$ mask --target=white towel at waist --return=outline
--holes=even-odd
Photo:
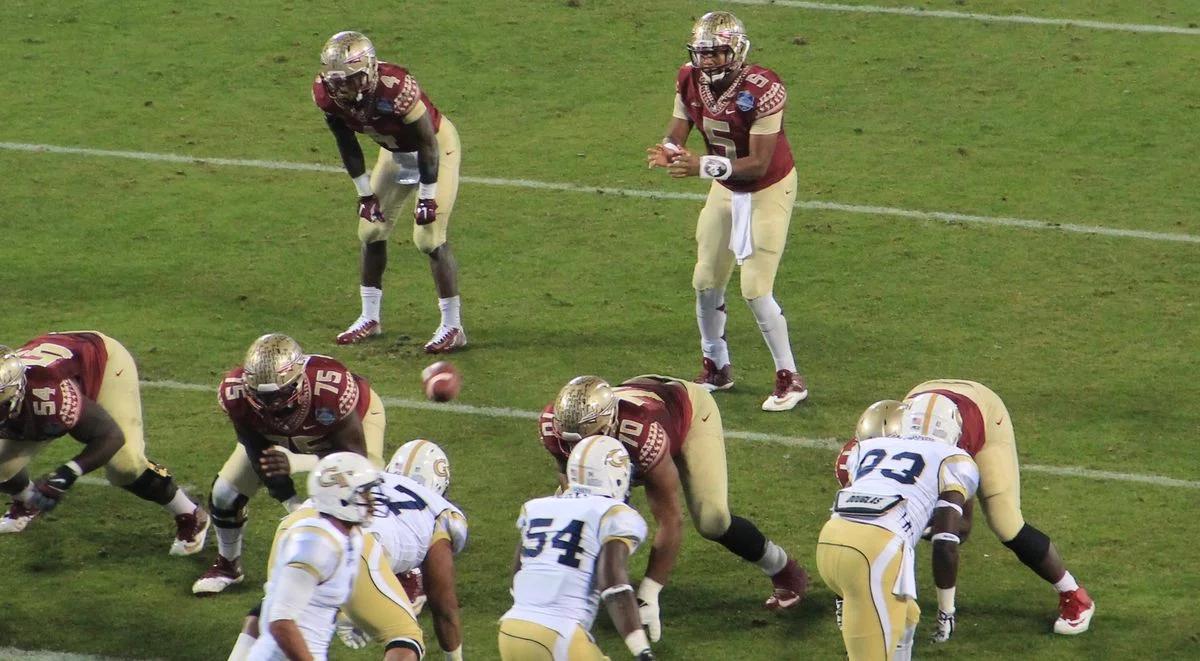
[[[418,164],[418,152],[415,151],[411,152],[391,152],[392,158],[397,167],[395,178],[395,183],[403,185],[411,185],[419,183],[420,179]]]
[[[731,204],[732,212],[732,224],[729,245],[729,249],[734,253],[739,266],[753,254],[753,242],[751,226],[752,212],[752,194],[747,192],[733,192]]]
[[[914,549],[897,535],[897,539],[902,545],[900,570],[892,590],[894,595],[916,600],[917,594]]]

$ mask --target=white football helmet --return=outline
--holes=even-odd
[[[440,495],[444,495],[450,484],[450,469],[447,455],[436,443],[423,439],[417,439],[406,443],[396,450],[386,467],[387,472],[405,476],[434,491]]]
[[[632,468],[629,455],[622,443],[611,436],[593,435],[584,439],[573,448],[568,458],[566,467],[568,482],[571,488],[593,494],[607,496],[624,501],[630,493],[632,478]]]
[[[360,523],[371,517],[374,504],[373,491],[380,482],[379,473],[366,457],[352,452],[337,452],[328,455],[319,461],[309,475],[307,484],[309,497],[318,511],[347,522]]]
[[[0,418],[15,416],[19,409],[24,396],[26,383],[25,366],[18,356],[8,347],[0,345]]]
[[[899,435],[904,438],[917,438],[944,443],[955,447],[962,433],[962,419],[957,407],[950,399],[937,393],[922,393],[904,401],[905,406]]]

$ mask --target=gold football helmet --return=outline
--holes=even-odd
[[[899,436],[901,430],[904,406],[900,401],[887,399],[876,402],[868,407],[859,418],[855,432],[855,439],[860,440],[871,438]]]
[[[243,381],[247,387],[249,400],[254,407],[274,412],[288,408],[296,402],[301,394],[299,386],[308,357],[295,340],[285,334],[273,333],[259,337],[247,351],[243,368]]]
[[[362,111],[370,102],[379,79],[378,62],[375,49],[371,41],[362,32],[344,31],[332,36],[322,48],[320,78],[326,90],[339,106],[352,111]]]
[[[20,407],[24,394],[26,384],[25,365],[15,353],[6,346],[0,345],[0,417],[11,417]]]
[[[691,39],[687,45],[693,66],[700,71],[706,82],[711,83],[721,80],[726,74],[739,71],[745,63],[750,47],[750,41],[747,37],[743,23],[729,11],[714,11],[705,14],[697,20],[693,28]],[[706,66],[702,64],[702,58],[724,52],[726,56],[723,62]]]
[[[560,390],[554,403],[553,426],[555,432],[565,441],[574,442],[593,435],[610,435],[615,426],[617,412],[618,400],[609,384],[601,378],[594,376],[580,376],[573,379]]]

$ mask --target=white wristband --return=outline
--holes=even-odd
[[[639,628],[623,638],[629,650],[635,657],[639,655],[650,648],[650,644],[646,633],[644,629]]]
[[[953,614],[955,611],[955,600],[956,586],[949,588],[937,588],[937,598],[939,610],[948,614]]]
[[[681,148],[670,140],[665,138],[661,144],[663,148],[670,151],[677,152],[681,151]]]
[[[953,533],[947,532],[940,532],[942,533],[937,533],[932,536],[931,540],[935,542],[938,541],[947,541],[958,545],[961,541],[959,536]]]
[[[445,661],[463,661],[462,648],[461,643],[460,646],[453,650],[444,652],[445,657]]]
[[[419,199],[435,199],[437,183],[423,183],[419,184],[418,195]]]
[[[365,197],[373,194],[373,193],[370,183],[370,177],[366,172],[352,179],[357,191],[359,197]]]
[[[955,503],[940,499],[936,501],[935,508],[950,508],[956,510],[961,516],[963,513],[962,507]]]
[[[733,172],[733,166],[731,160],[725,157],[712,155],[706,155],[701,157],[700,162],[700,168],[699,177],[707,179],[713,179],[723,181],[729,179]]]
[[[65,463],[64,466],[70,470],[75,473],[76,477],[80,477],[83,473],[82,469],[76,461],[72,460]]]
[[[627,584],[620,584],[608,588],[602,591],[601,596],[602,600],[606,600],[610,597],[625,592],[633,593],[633,589],[631,585]]]

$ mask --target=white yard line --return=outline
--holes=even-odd
[[[1098,480],[1140,483],[1175,488],[1200,489],[1200,482],[1154,475],[1095,470],[1081,467],[1025,464],[1021,470],[1070,477],[1078,477]],[[480,406],[458,403],[435,403],[427,401],[392,397],[381,397],[385,407],[446,412],[496,418],[537,420],[541,412],[505,407]],[[755,443],[768,443],[797,448],[832,452],[840,449],[845,440],[830,438],[809,438],[727,429],[724,437]],[[216,392],[213,387],[167,380],[141,382],[141,387],[202,392]],[[90,484],[107,484],[103,478],[86,476],[80,480]]]
[[[890,15],[913,17],[966,20],[991,23],[1006,23],[1080,28],[1110,31],[1188,35],[1200,35],[1200,28],[1152,24],[1116,23],[1084,19],[1039,17],[1022,15],[998,15],[942,10],[932,10],[915,7],[893,7],[813,2],[793,0],[725,0],[732,4],[787,7],[805,10],[835,12]]]
[[[6,660],[33,661],[131,661],[115,657],[111,657],[40,650],[26,650],[9,647],[0,647],[0,659]]]
[[[1033,230],[1046,230],[1158,241],[1200,244],[1200,236],[1177,233],[1168,233],[1008,217],[1000,217],[937,211],[925,211],[882,206],[850,204],[819,201],[797,201],[795,208],[868,215],[897,217],[915,220],[973,224]],[[318,164],[280,161],[195,157],[164,153],[97,149],[41,144],[0,142],[0,150],[104,157],[198,165],[228,166],[344,174],[342,167]],[[564,182],[547,182],[535,180],[464,176],[460,181],[470,184],[656,199],[701,201],[706,198],[704,194],[670,191],[615,188]]]

